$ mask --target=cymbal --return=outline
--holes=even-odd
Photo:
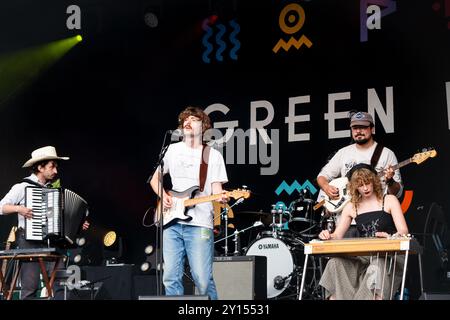
[[[241,212],[237,212],[240,216],[241,214],[244,215],[252,215],[267,216],[271,216],[272,214],[267,212],[259,211],[239,211]]]

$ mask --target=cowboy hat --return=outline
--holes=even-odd
[[[69,160],[69,157],[59,157],[56,152],[56,149],[52,146],[47,146],[34,150],[31,154],[31,159],[30,159],[22,166],[23,168],[30,167],[36,163],[41,161],[48,160]]]

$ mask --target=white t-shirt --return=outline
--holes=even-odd
[[[202,152],[202,148],[195,149],[191,148],[184,142],[179,142],[169,146],[164,158],[164,174],[169,173],[172,181],[172,189],[176,191],[181,192],[194,186],[200,186],[199,174]],[[221,153],[215,149],[211,148],[209,157],[207,173],[205,184],[203,192],[197,194],[196,197],[207,196],[212,195],[212,183],[216,182],[225,183],[228,181],[223,157]],[[179,223],[205,227],[213,229],[213,216],[214,214],[212,202],[206,202],[197,205],[186,213],[193,218],[188,222],[180,221]]]
[[[318,175],[326,177],[330,181],[339,177],[344,177],[353,166],[359,163],[364,163],[369,164],[377,144],[376,141],[369,149],[358,149],[355,144],[354,144],[341,148],[323,168]],[[398,164],[395,154],[388,148],[384,147],[376,167],[376,171],[379,172],[388,167]],[[402,195],[403,187],[400,172],[397,168],[395,172],[393,179],[400,184],[400,189],[397,195],[398,198]],[[382,180],[383,189],[385,187],[384,177]]]
[[[0,215],[3,214],[3,205],[18,205],[25,206],[25,188],[28,186],[35,186],[27,182],[20,182],[22,183],[15,184],[0,202]],[[22,215],[18,214],[18,228],[25,228],[25,219]],[[25,178],[41,184],[38,178],[34,173],[29,176]],[[44,187],[46,185],[41,185]]]

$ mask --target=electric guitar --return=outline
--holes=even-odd
[[[318,198],[320,202],[314,206],[314,210],[320,208],[323,204],[329,212],[336,213],[340,212],[343,208],[351,199],[351,195],[347,191],[347,185],[349,181],[347,177],[343,177],[332,180],[329,184],[335,187],[339,190],[339,196],[335,199],[330,199],[326,193],[321,190],[321,193]],[[427,151],[419,153],[414,154],[412,157],[391,167],[394,171],[404,166],[413,162],[417,164],[420,164],[429,158],[434,158],[437,154],[436,150],[432,149]],[[380,172],[377,174],[380,178],[384,176],[384,170]]]
[[[168,192],[172,197],[172,204],[171,208],[163,208],[163,227],[167,227],[172,224],[178,221],[189,221],[193,218],[187,214],[188,210],[198,204],[221,199],[223,194],[230,198],[238,199],[243,198],[245,199],[250,197],[250,191],[243,189],[238,189],[231,191],[224,191],[224,193],[216,194],[208,196],[195,197],[199,189],[195,186],[181,192],[174,191],[172,190]],[[155,222],[159,222],[160,218],[160,199],[158,202],[155,217]]]
[[[13,226],[6,241],[5,250],[10,250],[11,246],[12,243],[15,242],[15,233],[17,229],[17,227],[15,226]],[[5,287],[4,284],[7,281],[6,280],[6,272],[8,259],[4,259],[2,262],[1,270],[3,277],[3,279],[4,283],[3,283],[0,282],[0,292],[4,291]]]

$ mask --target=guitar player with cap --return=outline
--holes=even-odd
[[[369,113],[363,112],[350,112],[350,120],[351,136],[354,143],[340,149],[336,153],[321,170],[317,177],[318,184],[328,199],[338,199],[340,195],[338,188],[329,183],[333,180],[340,177],[345,177],[352,167],[359,163],[371,164],[378,172],[385,171],[381,179],[383,189],[385,193],[396,195],[398,199],[401,196],[403,189],[402,181],[399,169],[394,171],[392,167],[398,164],[398,162],[394,152],[378,143],[374,139],[374,122],[373,118]],[[351,227],[345,237],[352,237],[356,236],[356,228]]]
[[[166,224],[166,212],[176,211],[180,204],[179,199],[174,192],[164,191],[163,198],[164,213],[162,218],[164,227],[163,238],[163,254],[164,264],[163,281],[166,295],[184,295],[184,289],[182,281],[186,255],[188,259],[192,277],[200,295],[208,295],[211,300],[218,299],[217,292],[213,278],[214,238],[213,229],[213,218],[214,212],[212,202],[199,203],[187,210],[186,214],[190,219],[184,219],[184,214]],[[183,141],[172,144],[168,148],[163,160],[163,174],[169,173],[172,183],[172,189],[179,192],[186,190],[192,190],[196,186],[200,188],[194,197],[204,197],[216,195],[215,199],[222,202],[226,202],[228,197],[222,188],[222,184],[227,182],[227,175],[223,156],[216,150],[205,145],[203,139],[205,131],[211,128],[211,123],[209,117],[202,109],[195,107],[188,107],[178,116],[178,125],[183,133]],[[150,185],[155,193],[159,195],[159,170],[156,170],[150,181]]]

